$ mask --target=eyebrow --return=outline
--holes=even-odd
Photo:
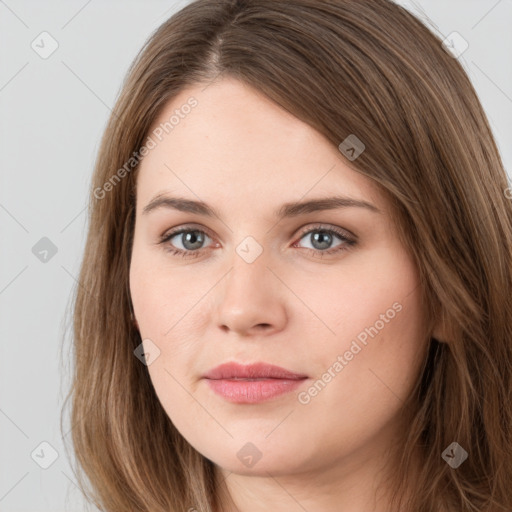
[[[333,197],[319,198],[306,201],[291,202],[283,204],[279,209],[274,212],[274,216],[278,219],[294,217],[319,211],[329,210],[354,207],[363,208],[375,213],[383,213],[376,206],[366,201],[344,196],[331,196]],[[159,194],[152,199],[143,209],[142,214],[146,215],[152,211],[161,208],[171,209],[200,215],[208,217],[214,217],[221,218],[215,210],[205,202]]]

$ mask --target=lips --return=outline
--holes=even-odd
[[[214,380],[229,379],[260,380],[258,379],[274,379],[301,380],[307,378],[305,374],[296,373],[278,366],[262,362],[246,365],[242,365],[234,362],[230,362],[219,365],[205,374],[203,378]]]
[[[257,363],[246,365],[231,362],[215,367],[203,376],[210,389],[227,401],[237,404],[254,404],[266,401],[291,392],[301,386],[308,377],[302,374],[290,371],[281,367],[265,363]]]

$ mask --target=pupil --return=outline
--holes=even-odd
[[[318,232],[314,234],[313,235],[313,245],[316,246],[317,242],[320,246],[319,249],[323,249],[327,248],[330,244],[331,239],[331,235],[325,232]]]
[[[194,249],[200,247],[203,241],[203,235],[196,231],[193,232],[187,232],[185,235],[184,247],[188,249]],[[199,237],[197,234],[195,233],[199,233]],[[191,243],[191,247],[189,243],[189,241]]]

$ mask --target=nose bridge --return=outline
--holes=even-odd
[[[226,277],[219,296],[217,306],[217,322],[219,326],[241,332],[246,331],[261,324],[275,328],[281,329],[285,318],[285,311],[281,295],[276,287],[280,284],[269,268],[271,264],[269,257],[270,251],[265,250],[255,238],[248,236],[236,246],[230,262],[230,269]]]
[[[269,251],[252,236],[247,236],[236,246],[231,259],[231,270],[227,277],[227,292],[235,295],[238,301],[246,293],[251,293],[251,300],[257,300],[262,295],[273,294],[274,288],[269,281],[272,277],[271,273],[268,268],[270,264],[269,257]]]

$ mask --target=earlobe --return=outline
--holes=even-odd
[[[444,315],[442,313],[440,321],[436,325],[432,333],[431,337],[432,337],[441,343],[448,343],[450,338],[447,327],[447,323]]]
[[[447,343],[447,338],[437,329],[432,333],[431,337],[441,343]]]
[[[133,314],[131,316],[132,324],[136,330],[140,330],[139,329],[138,323]]]
[[[133,306],[130,299],[130,307],[129,307],[131,322],[134,328],[138,331],[139,331],[139,326],[137,321],[135,317]]]

